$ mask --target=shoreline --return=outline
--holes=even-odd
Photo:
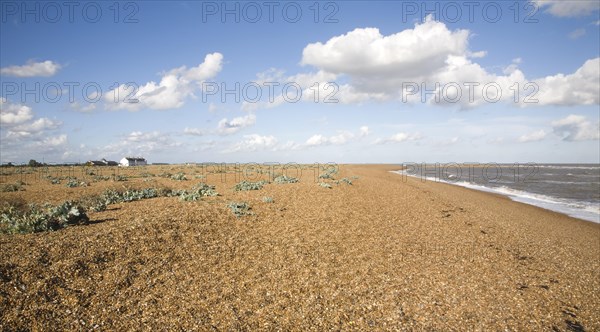
[[[431,182],[451,185],[478,191],[497,195],[508,198],[512,201],[517,202],[536,207],[546,210],[558,213],[574,218],[597,224],[600,224],[600,215],[595,213],[580,209],[571,208],[562,203],[555,201],[551,203],[545,202],[537,198],[531,198],[530,195],[539,196],[538,194],[522,190],[517,190],[507,187],[499,187],[504,189],[504,192],[500,189],[466,181],[451,182],[435,178],[423,177],[419,175],[414,175],[406,173],[400,168],[399,170],[389,171],[401,176],[405,176],[417,179],[425,179],[426,182]],[[545,198],[556,200],[561,198],[554,197],[545,195]],[[519,193],[511,193],[506,191],[509,190],[519,191]],[[530,197],[528,199],[524,198],[523,194]]]

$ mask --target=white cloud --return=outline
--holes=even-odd
[[[347,77],[350,82],[340,85],[337,95],[341,103],[359,103],[370,100],[381,101],[393,99],[402,100],[402,95],[408,95],[408,102],[421,102],[421,91],[410,96],[408,89],[403,91],[403,84],[414,82],[420,90],[434,90],[438,81],[441,87],[433,94],[429,94],[427,101],[431,103],[454,104],[450,97],[444,100],[449,90],[444,90],[444,84],[456,82],[461,85],[462,96],[458,103],[463,107],[471,107],[484,103],[482,91],[485,83],[496,81],[504,92],[516,82],[521,82],[525,79],[516,62],[507,68],[505,77],[489,73],[479,65],[471,61],[472,58],[479,58],[487,55],[486,51],[471,52],[468,48],[468,41],[471,33],[467,30],[450,31],[444,23],[434,21],[429,15],[423,23],[389,36],[384,36],[375,28],[356,29],[343,35],[334,37],[323,43],[313,43],[304,47],[302,64],[318,67],[321,77],[332,72],[334,79],[338,77]],[[484,82],[473,88],[474,101],[469,99],[471,92],[464,82]],[[503,100],[509,100],[510,96],[503,94]]]
[[[598,92],[600,89],[600,58],[594,58],[586,61],[575,73],[567,75],[562,74],[558,74],[539,79],[535,81],[539,88],[539,92],[536,97],[539,101],[538,105],[594,105],[600,103],[600,95]]]
[[[399,132],[387,138],[382,139],[378,139],[373,143],[377,144],[396,143],[398,143],[410,141],[414,141],[421,140],[422,136],[418,133],[411,133]]]
[[[286,143],[280,144],[279,144],[273,148],[273,151],[286,151],[299,150],[304,148],[306,147],[301,144],[299,144],[293,141],[287,141]]]
[[[46,130],[50,130],[57,129],[63,123],[59,121],[54,121],[47,118],[41,118],[29,123],[24,123],[17,126],[13,127],[8,130],[7,137],[15,137],[19,138],[23,137],[27,137],[38,134]]]
[[[213,113],[217,111],[218,109],[217,105],[213,103],[209,103],[208,110],[209,112]]]
[[[134,87],[123,84],[116,89],[110,91],[105,95],[104,100],[108,109],[122,109],[131,111],[135,111],[146,108],[158,110],[162,110],[178,108],[184,105],[186,98],[193,96],[193,92],[199,87],[202,82],[214,77],[219,73],[222,68],[223,55],[219,53],[207,54],[203,62],[196,67],[188,68],[184,66],[168,71],[161,79],[159,83],[152,81],[140,86],[137,92]],[[115,96],[117,96],[117,102],[115,102]]]
[[[261,84],[265,82],[278,82],[284,80],[284,77],[285,71],[281,69],[275,68],[272,67],[265,71],[261,72],[257,74],[257,79],[256,83]]]
[[[397,142],[412,141],[421,139],[421,135],[417,133],[413,134],[409,134],[401,132],[393,135],[388,139],[393,142]]]
[[[36,146],[44,148],[55,148],[61,146],[63,146],[67,144],[67,135],[63,134],[57,136],[44,138],[42,141],[36,143]]]
[[[542,140],[546,137],[547,133],[543,130],[537,130],[539,131],[531,132],[531,133],[520,136],[518,139],[519,142],[533,142]]]
[[[600,9],[600,2],[596,0],[533,0],[532,2],[542,8],[546,8],[547,6],[546,12],[558,17],[573,17],[589,15]]]
[[[335,97],[342,103],[361,103],[367,101],[399,100],[410,103],[425,103],[450,106],[456,105],[463,109],[499,102],[515,104],[521,107],[539,105],[587,105],[597,103],[599,86],[596,59],[589,60],[575,73],[568,75],[559,74],[536,80],[527,78],[519,68],[522,58],[516,58],[502,70],[502,74],[491,72],[472,60],[486,55],[486,51],[472,52],[468,47],[470,32],[466,30],[449,30],[447,26],[428,17],[425,22],[415,24],[414,28],[386,36],[382,35],[377,28],[356,29],[345,34],[333,37],[326,41],[309,44],[303,50],[302,64],[316,67],[317,71],[287,77],[288,81],[298,81],[303,83],[305,102],[315,94],[309,88],[316,82],[321,82],[320,87],[327,81],[340,80]],[[539,85],[539,94],[531,95],[534,86],[526,86],[529,81]],[[515,103],[515,86],[521,93]],[[276,100],[271,107],[282,104],[283,100]],[[417,87],[413,94],[412,87]],[[561,76],[568,78],[561,80]],[[322,96],[324,91],[319,91]]]
[[[469,57],[472,58],[482,58],[486,56],[487,55],[487,51],[480,51],[476,52],[468,52]]]
[[[586,31],[584,28],[578,28],[569,33],[569,35],[568,35],[570,39],[577,39],[585,35]]]
[[[504,143],[505,141],[504,137],[494,137],[496,138],[491,138],[487,140],[487,142],[488,144],[499,145]]]
[[[0,97],[0,125],[13,125],[22,123],[27,121],[33,118],[33,113],[31,108],[25,105],[11,103],[9,100],[3,97]]]
[[[594,125],[583,116],[573,114],[562,119],[552,122],[553,129],[554,133],[562,137],[563,140],[568,141],[599,140],[600,136],[600,124],[597,123]]]
[[[213,77],[215,77],[222,69],[223,54],[217,52],[216,53],[208,54],[205,57],[204,62],[195,67],[190,68],[188,69],[184,66],[170,71],[169,74],[173,75],[180,76],[189,81],[201,82]]]
[[[34,62],[30,60],[25,65],[19,66],[15,65],[15,66],[4,67],[0,69],[0,74],[9,76],[22,77],[49,77],[54,75],[61,69],[61,65],[52,61]]]
[[[328,144],[329,142],[328,138],[320,134],[316,134],[307,139],[307,140],[305,144],[308,146],[316,146]]]
[[[170,151],[182,145],[182,143],[173,140],[169,134],[156,131],[149,132],[133,131],[124,137],[121,141],[107,145],[101,148],[99,152],[100,155],[115,155],[119,156],[124,155],[139,155],[157,152],[165,152]]]
[[[451,146],[459,142],[460,138],[458,137],[450,137],[452,138],[448,138],[434,142],[433,145],[433,146],[438,147],[446,147]]]
[[[399,75],[403,77],[420,77],[430,74],[443,67],[448,55],[460,55],[466,53],[469,34],[468,30],[458,30],[454,32],[447,29],[444,23],[434,21],[429,15],[424,23],[415,25],[415,29],[407,29],[399,33],[384,37],[377,28],[359,28],[340,36],[333,37],[324,44],[319,42],[307,45],[303,51],[302,63],[314,66],[335,74],[348,74],[358,78],[370,78],[376,74],[386,78]]]
[[[370,134],[370,130],[368,126],[361,126],[359,130],[359,137],[365,137],[369,135]]]
[[[88,103],[85,105],[76,101],[72,103],[70,103],[70,108],[78,112],[87,113],[89,113],[95,110],[96,108],[96,104],[94,103]],[[89,98],[92,99],[94,98]]]
[[[222,119],[218,124],[217,133],[221,135],[228,135],[233,134],[237,132],[246,127],[254,125],[256,121],[256,116],[253,114],[248,114],[250,115],[239,117],[233,118],[231,121],[226,118]]]
[[[185,135],[199,136],[203,136],[205,134],[203,130],[196,128],[190,128],[186,127],[183,132],[184,132]]]
[[[304,144],[306,147],[310,147],[326,145],[342,145],[347,143],[355,137],[355,135],[348,131],[338,131],[338,134],[329,137],[319,134],[314,135],[309,138]]]
[[[230,148],[222,152],[228,153],[235,152],[248,152],[270,148],[274,148],[277,143],[277,139],[273,136],[263,136],[256,134],[250,135],[245,135],[243,140],[235,144]]]

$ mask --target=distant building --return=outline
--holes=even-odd
[[[103,160],[97,161],[91,160],[87,162],[86,163],[87,166],[115,166],[120,165],[115,161],[108,161],[105,159],[101,159]]]
[[[124,167],[135,166],[143,166],[147,165],[147,161],[143,158],[139,157],[126,157],[120,160],[120,166]]]

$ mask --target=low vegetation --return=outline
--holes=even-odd
[[[187,180],[187,178],[185,174],[181,172],[179,172],[169,177],[173,180],[179,181],[183,181]]]
[[[244,202],[230,202],[227,206],[232,212],[235,216],[239,218],[240,217],[249,215],[253,215],[254,213],[250,211],[251,209],[250,205],[248,203]]]
[[[199,183],[198,185],[194,186],[190,192],[182,191],[175,194],[180,197],[181,200],[188,201],[197,201],[203,197],[207,197],[218,196],[218,192],[215,190],[215,186],[209,185],[205,183]]]
[[[180,200],[192,202],[202,200],[207,197],[219,196],[215,186],[202,182],[190,187],[132,189],[128,184],[119,189],[107,189],[102,192],[101,186],[110,186],[110,184],[98,184],[96,193],[89,196],[81,196],[59,204],[55,201],[51,204],[28,204],[24,201],[21,205],[1,204],[22,196],[6,195],[0,202],[0,233],[28,233],[57,230],[71,225],[84,224],[89,221],[87,213],[95,213],[106,211],[110,205],[160,197],[176,197]],[[74,176],[79,171],[70,167],[62,172],[44,172],[37,179],[46,184],[62,184],[61,187],[77,188],[101,181],[131,181],[133,186],[150,181],[154,182],[144,186],[160,186],[161,177],[168,180],[185,181],[189,179],[206,179],[206,175],[193,171],[187,175],[181,168],[170,167],[161,169],[153,173],[145,172],[138,175],[128,174],[102,173],[98,170],[81,169],[82,179]],[[359,177],[348,177],[337,179],[338,169],[323,168],[316,184],[322,188],[331,189],[336,185],[351,184]],[[243,201],[230,201],[225,199],[216,201],[226,205],[237,218],[255,214],[250,205]],[[265,170],[258,168],[253,173],[267,173],[272,182],[278,184],[300,183],[300,178],[284,175],[273,170]],[[242,181],[234,185],[233,190],[238,191],[264,190],[269,180]],[[0,192],[16,192],[25,190],[24,185],[32,186],[31,182],[25,183],[13,178],[14,183],[5,183],[0,185]],[[272,204],[276,202],[267,192],[265,196],[258,196],[258,202]],[[86,191],[74,192],[72,194],[86,195]],[[48,190],[65,190],[56,187]],[[38,194],[33,189],[31,193]],[[24,168],[20,172],[29,170]]]
[[[235,191],[241,191],[258,190],[262,189],[264,185],[268,183],[267,181],[250,182],[245,180],[236,184],[234,188]]]
[[[279,175],[281,176],[277,176],[274,180],[275,183],[281,184],[296,183],[300,181],[298,179],[293,177],[289,177],[285,175]]]
[[[72,188],[75,187],[83,187],[87,186],[87,183],[82,181],[78,181],[77,179],[73,178],[70,178],[66,184],[66,187]]]
[[[13,183],[9,183],[0,185],[0,192],[14,192],[26,190],[23,187],[24,183],[20,181],[17,182]]]
[[[0,232],[12,234],[19,233],[31,233],[47,231],[52,231],[78,224],[87,223],[89,219],[83,207],[71,201],[67,201],[62,204],[55,206],[47,204],[41,206],[33,204],[29,205],[25,211],[20,210],[13,206],[4,207],[0,213]]]

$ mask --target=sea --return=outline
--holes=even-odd
[[[438,163],[434,164],[412,163],[403,163],[403,169],[398,171],[399,175],[416,177],[424,181],[433,181],[447,183],[487,192],[504,195],[515,201],[532,205],[596,223],[600,223],[600,164],[548,164],[526,163],[503,164],[493,163]]]

